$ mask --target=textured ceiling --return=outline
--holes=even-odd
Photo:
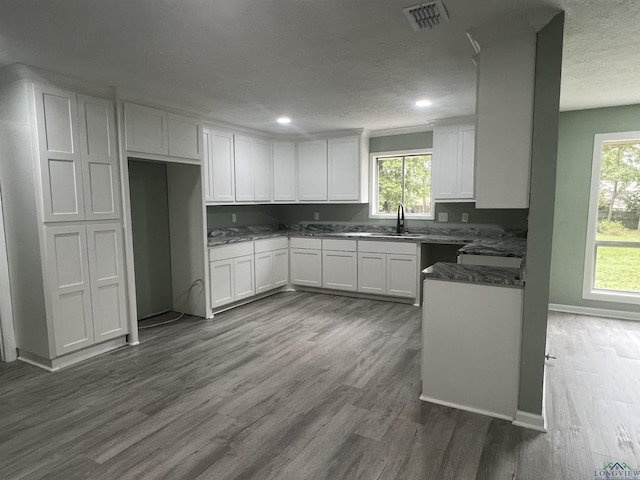
[[[562,106],[565,110],[615,104],[640,103],[638,35],[634,33],[640,19],[640,3],[633,0],[444,0],[452,20],[430,31],[413,32],[401,10],[419,1],[403,0],[0,0],[0,64],[23,63],[162,99],[225,122],[273,132],[313,132],[349,128],[387,129],[421,125],[444,118],[473,115],[475,107],[475,68],[471,60],[473,52],[464,32],[495,28],[506,23],[540,26],[561,9],[567,10]],[[276,125],[275,117],[288,113],[295,121],[289,128]],[[416,98],[429,97],[434,105],[421,110],[413,106]]]

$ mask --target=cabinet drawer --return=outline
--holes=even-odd
[[[374,241],[364,241],[358,240],[358,251],[360,252],[383,253],[396,254],[417,255],[417,245],[414,243],[394,242]]]
[[[351,252],[357,252],[357,240],[344,240],[326,239],[322,239],[322,246],[323,250],[329,250]]]
[[[288,248],[288,237],[279,237],[277,238],[272,238],[254,241],[255,247],[255,254]]]
[[[315,249],[322,249],[322,240],[318,238],[290,238],[290,248]]]
[[[212,247],[209,248],[209,262],[214,261],[238,257],[248,255],[253,255],[254,251],[254,246],[253,242],[244,242],[235,244],[222,246]]]

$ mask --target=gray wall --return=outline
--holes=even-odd
[[[640,105],[633,105],[568,112],[564,112],[560,116],[555,214],[552,257],[550,302],[565,305],[627,311],[640,312],[640,305],[613,303],[582,299],[582,286],[584,267],[584,262],[594,139],[594,134],[640,130]]]
[[[369,147],[371,153],[385,152],[407,150],[426,148],[432,148],[433,144],[433,132],[431,131],[413,133],[370,138]]]
[[[230,205],[226,206],[207,206],[207,227],[209,231],[217,228],[238,227],[244,226],[274,224],[281,223],[279,216],[279,210],[281,206],[277,205]],[[236,213],[236,223],[232,222],[232,214]]]
[[[172,305],[171,256],[170,249],[168,203],[166,164],[133,160],[129,160],[129,173],[135,276],[138,319],[171,309]]]
[[[533,122],[532,153],[530,188],[529,229],[527,248],[527,276],[523,314],[519,399],[519,411],[540,415],[542,409],[546,338],[554,213],[554,198],[557,156],[560,88],[564,23],[564,14],[559,14],[538,33],[537,43]]]

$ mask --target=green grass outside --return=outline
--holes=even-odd
[[[600,246],[598,250],[596,264],[595,287],[600,289],[635,292],[640,292],[640,248],[606,247]],[[640,234],[637,230],[626,229],[597,234],[596,239],[602,241],[633,242],[640,242]]]

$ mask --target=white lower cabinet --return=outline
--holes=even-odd
[[[419,276],[417,254],[417,244],[411,243],[368,241],[358,241],[358,292],[371,294],[412,298],[417,297]]]
[[[56,356],[60,356],[127,333],[121,229],[119,224],[86,225],[51,227],[45,227],[45,234],[47,250],[46,261],[46,275],[52,310],[51,321]]]
[[[259,240],[255,242],[255,293],[258,294],[287,285],[288,281],[288,259],[289,255],[288,248],[288,240],[285,236],[281,238]]]
[[[289,254],[287,237],[276,238],[209,248],[209,273],[211,305],[213,309],[237,301],[249,298],[287,285],[289,280]]]
[[[322,284],[323,288],[349,291],[357,291],[358,283],[358,271],[357,242],[353,240],[336,240],[326,239],[322,241]]]
[[[254,268],[254,246],[253,242],[235,244],[209,248],[209,272],[211,304],[214,309],[241,299],[255,295]]]
[[[295,285],[308,286],[322,288],[322,244],[320,239],[302,238],[292,238],[290,241],[290,267],[291,283]]]

